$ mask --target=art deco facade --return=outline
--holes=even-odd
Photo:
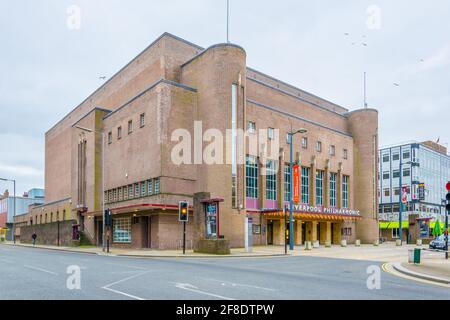
[[[220,208],[220,233],[231,241],[233,247],[244,245],[244,220],[247,215],[253,217],[255,244],[280,244],[284,242],[284,220],[283,209],[289,198],[289,130],[303,128],[309,131],[304,137],[298,135],[293,138],[294,158],[301,166],[301,205],[295,208],[295,243],[300,244],[307,240],[338,243],[342,239],[372,242],[378,238],[377,203],[377,185],[378,113],[375,109],[349,110],[247,67],[245,49],[233,44],[219,44],[206,49],[165,33],[46,133],[46,158],[45,183],[47,204],[32,211],[30,219],[37,222],[42,214],[62,217],[76,220],[93,243],[100,244],[102,232],[102,197],[106,198],[106,206],[114,212],[113,245],[126,247],[166,249],[181,247],[182,225],[178,222],[177,211],[179,200],[191,200],[195,192],[210,192],[212,197],[225,199]],[[195,141],[195,125],[201,121],[202,130],[216,129],[226,137],[227,130],[267,131],[270,136],[278,129],[280,142],[278,150],[266,159],[259,152],[251,154],[248,148],[233,151],[232,155],[244,153],[244,163],[209,164],[196,162],[192,153],[193,164],[175,164],[171,153],[179,141],[171,141],[172,134],[178,129],[186,129]],[[193,226],[191,221],[188,225],[188,245],[192,240]],[[264,146],[269,149],[273,141]]]

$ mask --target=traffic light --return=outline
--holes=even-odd
[[[106,209],[105,212],[104,216],[105,222],[105,226],[112,226],[112,213],[110,209]]]
[[[189,202],[187,201],[180,201],[179,204],[179,221],[184,222],[188,222],[189,218]]]

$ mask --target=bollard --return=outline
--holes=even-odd
[[[341,240],[341,247],[347,247],[347,240]]]
[[[396,246],[402,246],[402,241],[399,239],[397,239],[396,242]]]
[[[360,247],[361,246],[361,242],[358,238],[358,241],[357,239],[355,243],[356,247]]]
[[[373,244],[375,246],[379,246],[379,240],[375,240]]]
[[[332,244],[331,241],[326,241],[325,244],[326,249],[327,248],[331,248]]]
[[[313,248],[318,249],[316,248],[320,248],[320,242],[319,241],[315,241],[313,244]]]
[[[417,239],[417,243],[416,241],[417,246],[422,246],[423,242],[422,244],[422,239]]]

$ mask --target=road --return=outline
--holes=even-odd
[[[302,256],[298,257],[192,259],[147,259],[104,256],[0,245],[0,299],[14,299],[75,300],[82,299],[93,300],[97,299],[118,300],[126,299],[159,300],[207,300],[212,299],[237,300],[262,300],[297,299],[301,300],[326,299],[450,299],[450,289],[421,283],[398,277],[381,271],[380,289],[369,290],[367,286],[367,268],[374,265],[381,268],[381,262],[349,260]],[[81,289],[67,289],[67,278],[72,275],[66,272],[71,265],[79,268]]]

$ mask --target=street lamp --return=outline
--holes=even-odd
[[[98,131],[83,127],[76,125],[75,128],[84,131],[91,133],[100,134],[102,135],[102,213],[103,217],[102,228],[102,247],[103,253],[105,250],[105,245],[106,241],[105,236],[105,135],[103,129],[102,131]]]
[[[294,239],[293,235],[294,231],[294,226],[293,221],[294,223],[293,212],[293,139],[296,134],[304,134],[308,132],[307,130],[303,128],[294,132],[293,131],[292,127],[291,125],[290,136],[290,186],[289,209],[290,213],[289,230],[289,238],[290,250],[293,251],[294,249]]]
[[[14,186],[14,205],[13,222],[13,240],[14,244],[16,243],[15,232],[15,225],[16,207],[16,180],[1,178],[0,177],[0,181],[11,182],[13,182]]]
[[[402,162],[400,157],[399,169],[399,235],[400,245],[403,245],[403,241],[402,218],[403,204],[402,199],[403,193],[402,191],[403,187],[402,183],[403,169],[403,165],[410,165],[414,163],[410,161],[403,163]],[[401,157],[402,155],[399,156]]]

